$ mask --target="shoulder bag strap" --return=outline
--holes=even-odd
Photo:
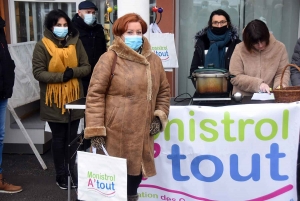
[[[117,58],[117,54],[113,51],[115,55],[113,62],[113,64],[111,70],[111,76],[110,76],[108,84],[105,95],[107,95],[109,89],[111,84],[112,79],[114,76],[114,72],[116,64]]]

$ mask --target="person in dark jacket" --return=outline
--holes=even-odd
[[[300,71],[294,67],[292,65],[290,68],[290,76],[291,84],[294,86],[300,86]],[[291,63],[297,65],[299,68],[300,66],[300,38],[299,38],[296,44],[294,50],[294,54],[293,52]],[[300,166],[298,165],[297,165],[297,191],[299,195],[300,193]],[[298,164],[300,163],[300,147],[298,147],[298,155],[297,164]]]
[[[290,69],[290,74],[291,84],[294,86],[300,86],[300,72],[296,68],[291,66]],[[299,66],[300,66],[300,38],[299,38],[296,44],[294,50],[294,54],[293,52],[291,63],[296,65]]]
[[[195,49],[191,65],[190,72],[190,76],[196,70],[200,67],[206,67],[210,64],[214,64],[214,67],[217,68],[229,69],[229,64],[231,56],[236,45],[242,41],[239,38],[237,29],[231,24],[230,16],[222,9],[219,9],[212,12],[208,22],[208,26],[196,33],[195,38],[196,42],[195,45]],[[195,81],[192,81],[195,87]],[[206,54],[205,55],[205,50],[208,50]],[[231,90],[232,86],[228,89]],[[226,52],[226,47],[228,48]]]
[[[82,78],[82,81],[84,89],[84,96],[86,96],[91,77],[94,67],[98,61],[101,55],[106,52],[106,42],[102,25],[97,23],[97,20],[95,16],[95,13],[98,9],[95,4],[89,1],[84,1],[79,4],[78,9],[78,13],[73,17],[72,21],[73,25],[79,32],[79,38],[80,38],[88,56],[89,62],[92,69],[90,74]]]
[[[3,143],[5,135],[5,127],[6,113],[6,109],[8,101],[8,98],[11,98],[13,91],[14,81],[15,77],[14,68],[15,70],[15,65],[8,50],[8,47],[4,30],[5,25],[5,21],[0,17],[0,74],[0,193],[15,193],[23,191],[21,186],[16,186],[6,182],[7,181],[3,178],[2,171],[2,163]]]
[[[74,168],[76,156],[76,142],[69,148],[71,157],[69,168],[70,172],[67,172],[68,152],[68,144],[77,137],[77,132],[80,119],[84,116],[84,110],[73,110],[71,118],[71,133],[68,132],[69,115],[63,106],[67,103],[83,97],[83,88],[81,78],[89,74],[91,69],[86,53],[79,37],[78,31],[72,27],[71,19],[60,9],[49,12],[45,19],[44,26],[45,26],[44,37],[36,45],[33,54],[32,64],[33,68],[33,74],[35,79],[39,81],[40,91],[40,115],[42,120],[48,121],[52,134],[52,149],[56,175],[56,184],[62,189],[67,189],[67,174],[71,172],[72,180],[72,187],[77,188],[77,178],[74,172]]]

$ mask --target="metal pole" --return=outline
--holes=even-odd
[[[67,110],[69,111],[69,115],[68,130],[68,134],[67,141],[68,139],[67,155],[68,161],[67,159],[68,177],[68,201],[70,201],[71,197],[71,188],[70,173],[70,143],[71,127],[71,113],[72,109]]]
[[[44,170],[48,169],[42,158],[31,139],[27,131],[23,125],[20,119],[13,108],[9,102],[7,106],[7,107],[16,121],[21,131],[28,142],[31,148],[41,165]]]

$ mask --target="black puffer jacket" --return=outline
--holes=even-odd
[[[290,70],[290,74],[291,82],[293,86],[300,86],[300,72],[295,67],[291,67]],[[293,56],[292,54],[292,59],[291,63],[296,65],[299,66],[300,66],[300,38],[299,38],[295,46]]]
[[[87,25],[83,20],[78,14],[75,14],[75,15],[72,20],[72,22],[74,26],[79,32],[79,37],[82,42],[83,45],[88,56],[89,62],[91,66],[91,73],[87,76],[83,78],[82,79],[83,86],[84,90],[84,96],[86,96],[92,72],[101,55],[106,52],[106,42],[102,25],[96,22],[91,26]]]
[[[205,60],[205,50],[208,50],[210,46],[210,42],[208,38],[207,33],[208,27],[206,27],[198,32],[195,36],[195,40],[196,40],[194,53],[191,65],[190,71],[190,75],[200,66],[204,66]],[[228,71],[229,69],[229,63],[236,44],[240,43],[241,41],[238,36],[238,32],[236,28],[234,26],[231,30],[232,34],[231,39],[226,46],[228,48],[226,52],[225,59],[225,67]],[[195,83],[192,79],[192,81],[195,87]],[[231,90],[232,86],[231,85],[229,90]]]
[[[4,29],[5,25],[5,21],[0,17],[0,67],[0,99],[6,99],[11,97],[12,95],[14,83],[15,76],[14,72],[15,66],[14,62],[11,58],[10,54],[8,50],[7,41],[6,41]]]

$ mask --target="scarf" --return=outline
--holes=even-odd
[[[207,67],[208,65],[213,63],[215,68],[225,68],[225,51],[226,45],[230,40],[231,36],[231,32],[229,29],[225,34],[221,35],[217,35],[213,34],[210,28],[208,28],[207,33],[208,39],[209,37],[210,42],[214,42],[215,43],[211,44],[209,48],[205,58],[205,62],[204,67]]]
[[[65,111],[64,105],[69,102],[79,99],[79,83],[77,78],[71,78],[68,82],[62,83],[48,83],[47,85],[45,103],[48,106],[52,107],[52,102],[55,103],[58,108],[61,108],[63,115]],[[65,48],[58,48],[51,40],[44,37],[42,40],[47,50],[52,57],[49,62],[48,71],[51,72],[59,72],[64,73],[64,72],[68,66],[70,68],[78,66],[77,56],[76,52],[75,45],[70,45]]]

